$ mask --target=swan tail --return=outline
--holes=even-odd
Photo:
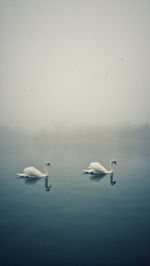
[[[95,174],[96,173],[93,169],[85,170],[83,168],[83,173],[88,174]]]
[[[29,177],[24,173],[18,173],[16,174],[20,177]]]

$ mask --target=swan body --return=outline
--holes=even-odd
[[[27,167],[24,169],[22,173],[17,173],[18,176],[23,177],[47,177],[48,175],[48,166],[50,166],[50,162],[48,161],[47,160],[44,164],[44,171],[43,173],[34,167],[33,166]]]
[[[83,170],[84,173],[89,174],[97,174],[101,175],[112,174],[113,172],[112,166],[115,165],[117,165],[117,162],[115,160],[111,160],[110,163],[110,170],[108,170],[102,165],[98,162],[94,162],[90,163],[90,164],[87,170]]]

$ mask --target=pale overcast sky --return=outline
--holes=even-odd
[[[20,126],[24,128],[37,128],[61,125],[73,126],[80,125],[110,125],[126,121],[133,123],[139,123],[150,122],[150,6],[150,0],[41,0],[0,0],[0,125]]]

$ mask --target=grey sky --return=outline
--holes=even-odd
[[[150,1],[145,0],[137,1],[112,0],[108,1],[94,0],[58,0],[0,0],[0,74],[0,124],[20,126],[27,128],[47,127],[62,124],[71,126],[78,125],[106,125],[118,123],[122,121],[128,121],[132,123],[139,123],[150,122],[150,110],[149,106],[150,92],[150,22]]]

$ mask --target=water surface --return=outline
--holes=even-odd
[[[1,265],[116,265],[150,265],[149,245],[150,223],[150,168],[148,155],[144,153],[133,153],[120,151],[110,152],[110,150],[103,153],[99,150],[95,154],[85,151],[80,152],[65,149],[61,152],[48,150],[46,152],[36,153],[35,156],[27,155],[17,157],[12,155],[11,160],[1,165],[0,182],[0,198],[1,202],[0,209],[0,234],[1,238],[0,253],[0,257]],[[114,179],[116,182],[113,186],[109,176],[98,178],[91,177],[82,173],[82,169],[85,169],[92,160],[98,160],[102,162],[105,167],[109,166],[109,160],[114,157],[118,161],[118,165],[114,172]],[[26,166],[25,161],[33,161],[34,157],[34,166],[40,169],[42,168],[43,158],[52,161],[48,179],[40,178],[35,181],[17,177],[16,173]]]

